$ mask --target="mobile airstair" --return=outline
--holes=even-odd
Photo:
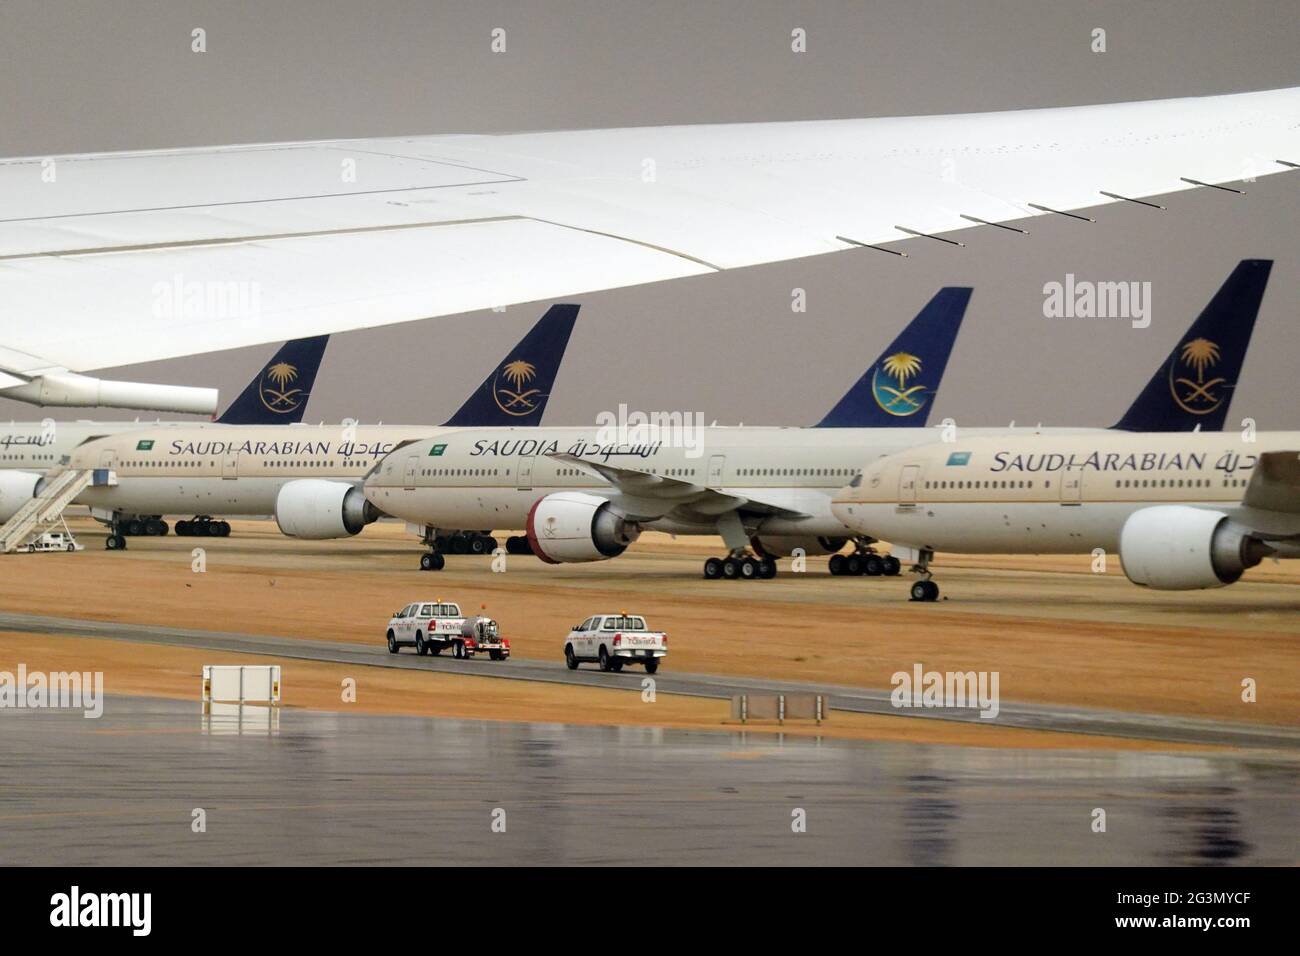
[[[95,469],[67,469],[48,479],[37,495],[21,507],[0,530],[0,553],[8,553],[25,544],[33,537],[42,533],[61,520],[64,510],[95,478]]]

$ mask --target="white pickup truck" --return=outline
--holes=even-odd
[[[601,614],[590,618],[574,628],[565,640],[564,653],[568,669],[575,670],[581,662],[598,662],[602,671],[620,671],[625,664],[643,664],[648,674],[657,672],[661,659],[667,655],[667,634],[649,630],[643,616],[623,614]]]
[[[504,660],[510,656],[510,641],[500,636],[498,622],[485,616],[465,617],[457,603],[437,601],[415,602],[396,612],[388,623],[386,638],[389,653],[398,653],[402,646],[413,646],[420,655],[438,655],[449,646],[458,660],[471,658],[477,653],[487,653],[491,660]]]

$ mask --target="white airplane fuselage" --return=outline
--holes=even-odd
[[[1300,533],[1300,515],[1248,507],[1242,501],[1261,453],[1300,449],[1300,432],[1260,432],[1248,443],[1237,432],[1158,434],[1103,432],[1088,436],[1047,436],[1000,440],[988,438],[921,447],[866,465],[856,487],[846,487],[836,497],[832,510],[848,525],[897,544],[940,552],[975,553],[1085,554],[1099,548],[1109,552],[1118,551],[1125,523],[1138,511],[1166,504],[1222,513],[1243,526],[1280,535]],[[1300,551],[1296,543],[1270,542],[1280,556],[1296,556]]]
[[[663,504],[663,498],[643,499],[645,509],[665,511],[662,517],[644,523],[647,528],[685,534],[716,534],[718,512],[692,492],[711,490],[753,504],[742,507],[749,533],[843,537],[849,532],[831,510],[832,496],[869,462],[935,439],[934,428],[705,427],[692,444],[642,439],[612,443],[594,426],[585,428],[481,429],[445,429],[388,457],[366,481],[365,495],[380,511],[430,528],[523,530],[532,506],[547,494],[576,491],[602,497],[627,497],[596,471],[548,456],[571,453],[587,463],[643,471],[682,491],[683,505]],[[963,435],[1006,433],[1008,429],[961,429]]]
[[[268,425],[247,426],[215,425],[138,429],[84,444],[72,452],[69,467],[111,469],[117,484],[87,487],[75,501],[103,512],[143,514],[273,515],[280,490],[290,482],[303,479],[324,479],[359,488],[368,470],[400,443],[420,438],[435,430],[431,426],[371,425]]]

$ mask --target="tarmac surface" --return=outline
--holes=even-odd
[[[776,864],[1238,864],[1295,865],[1300,859],[1300,762],[1291,755],[1188,754],[1049,751],[1033,755],[987,749],[794,739],[759,735],[350,715],[247,707],[204,717],[197,703],[110,696],[98,721],[67,711],[0,710],[7,767],[0,789],[0,864],[192,864]],[[1099,809],[1105,813],[1105,833],[1093,832]]]
[[[828,684],[671,672],[671,657],[655,678],[657,692],[719,699],[742,693],[822,693],[830,695],[832,708],[851,712],[980,723],[999,726],[1172,742],[1300,751],[1300,728],[1243,724],[1217,720],[1001,701],[997,716],[989,720],[972,709],[898,709],[891,704],[888,691]],[[570,672],[562,662],[516,659],[500,662],[455,660],[447,656],[418,657],[411,648],[392,655],[377,637],[374,647],[352,643],[245,634],[0,612],[0,630],[57,635],[66,634],[313,661],[467,674],[503,679],[598,687],[638,687],[646,674],[634,666],[619,673],[601,673],[591,664]]]

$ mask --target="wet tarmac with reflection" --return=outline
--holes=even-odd
[[[1294,865],[1300,861],[1300,763],[1294,753],[1245,751],[1204,754],[1085,751],[1023,751],[799,739],[756,733],[713,733],[352,715],[254,708],[203,717],[194,703],[109,697],[101,720],[84,720],[79,712],[1,711],[0,864],[857,864]],[[194,810],[204,810],[207,832],[193,833]],[[1106,833],[1092,832],[1096,809],[1105,810]],[[792,832],[798,810],[806,816],[806,833]]]

